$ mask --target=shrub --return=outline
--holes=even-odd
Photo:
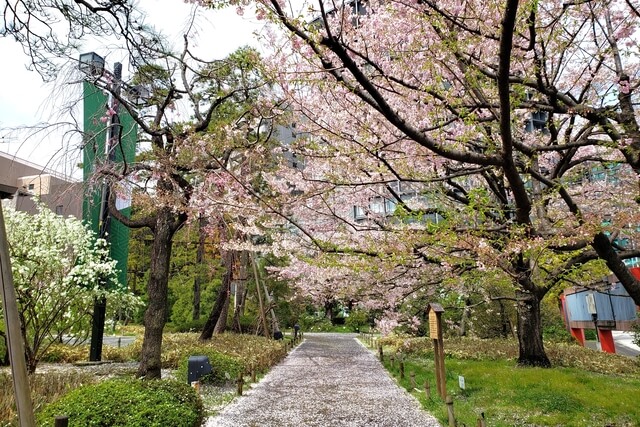
[[[212,368],[212,373],[207,375],[200,380],[203,382],[218,385],[222,385],[230,381],[234,381],[245,369],[244,363],[241,359],[223,354],[210,348],[198,348],[198,356],[207,356]],[[182,359],[176,373],[176,378],[181,381],[186,382],[188,375],[188,362],[189,356]]]
[[[640,363],[633,358],[591,350],[577,344],[560,342],[544,342],[545,350],[553,366],[572,368],[606,374],[627,374],[636,375],[640,374]],[[507,360],[516,363],[518,356],[518,341],[513,339],[482,339],[469,337],[445,339],[444,344],[444,350],[446,357],[462,360],[490,361]],[[432,340],[427,338],[416,338],[396,336],[382,337],[380,341],[385,348],[385,352],[395,353],[400,352],[405,354],[428,358],[433,358],[433,349]]]
[[[565,324],[563,314],[554,302],[554,299],[544,299],[541,305],[541,317],[544,339],[553,341],[570,343],[574,341],[574,339],[569,332]]]
[[[29,380],[33,407],[36,413],[45,405],[59,398],[70,391],[81,386],[97,382],[98,378],[94,374],[73,372],[63,373],[49,372],[45,374],[38,374],[30,375]],[[0,375],[0,426],[19,425],[14,399],[12,377],[8,373],[2,372]]]
[[[330,319],[326,318],[323,318],[318,320],[313,323],[308,327],[304,327],[304,330],[306,330],[314,332],[329,332],[333,330],[333,325]]]
[[[354,332],[363,331],[365,327],[369,325],[368,320],[368,315],[366,311],[362,310],[353,310],[345,320],[345,324]]]
[[[186,384],[173,380],[169,381],[165,380],[146,381],[135,379],[112,379],[101,383],[82,387],[71,392],[56,402],[47,406],[38,416],[38,425],[50,425],[56,415],[69,415],[69,426],[100,426],[144,427],[151,426],[200,427],[204,414],[202,403],[196,391]]]
[[[167,330],[170,330],[174,332],[191,332],[198,331],[202,330],[205,324],[207,319],[203,317],[203,318],[196,320],[190,320],[182,322],[176,322],[167,325]]]
[[[50,346],[43,355],[40,361],[46,363],[72,363],[85,360],[87,359],[89,352],[89,345],[73,345],[57,343]]]
[[[44,363],[72,363],[84,361],[88,360],[89,350],[89,345],[77,345],[61,344],[57,343],[50,346],[44,354],[40,361]],[[142,341],[139,339],[132,345],[119,348],[111,346],[103,346],[102,355],[102,359],[106,361],[119,362],[126,362],[136,360]]]
[[[640,346],[640,321],[636,321],[633,325],[632,327],[633,339],[633,343],[636,345]]]

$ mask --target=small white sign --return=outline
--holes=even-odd
[[[597,314],[597,310],[596,305],[595,298],[593,293],[588,293],[585,298],[586,298],[587,309],[589,314]]]
[[[463,376],[459,376],[459,385],[460,389],[464,390],[465,388],[465,380]]]

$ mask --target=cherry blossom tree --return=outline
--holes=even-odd
[[[260,146],[269,136],[263,113],[273,101],[263,102],[257,94],[264,83],[259,72],[259,55],[251,49],[242,49],[223,60],[202,60],[191,48],[196,27],[195,18],[187,28],[182,49],[169,47],[164,37],[149,26],[132,1],[54,1],[43,0],[34,2],[15,1],[3,9],[5,24],[0,35],[13,37],[22,44],[34,67],[46,80],[55,78],[62,63],[69,62],[79,42],[89,35],[115,39],[118,47],[128,51],[135,76],[131,82],[116,82],[109,74],[90,77],[96,87],[110,93],[118,107],[106,109],[104,122],[114,123],[113,136],[123,131],[118,120],[105,120],[126,110],[138,126],[141,152],[135,162],[114,165],[110,160],[95,165],[91,186],[101,186],[105,179],[109,186],[109,210],[112,217],[129,227],[150,229],[152,235],[150,273],[147,289],[149,303],[144,317],[145,331],[138,377],[159,378],[162,333],[167,316],[167,287],[173,237],[189,220],[211,212],[212,224],[218,224],[222,213],[209,205],[224,205],[226,193],[244,189],[228,179],[229,171],[242,171],[245,163],[254,161],[251,155],[241,154]],[[139,204],[132,219],[122,215],[116,208],[116,198],[129,198],[132,192]],[[145,86],[150,96],[137,106],[130,100],[131,88]],[[117,137],[111,146],[118,151]],[[82,80],[75,73],[69,79]],[[58,32],[60,24],[68,31]]]
[[[34,215],[9,209],[5,211],[6,226],[22,331],[29,373],[35,372],[39,359],[53,343],[61,341],[66,335],[85,336],[90,331],[91,311],[94,298],[99,296],[107,299],[112,310],[122,310],[135,309],[142,302],[127,292],[117,281],[116,261],[110,259],[108,245],[104,239],[97,239],[91,231],[77,219],[60,217],[43,205],[38,205],[38,212]],[[101,285],[106,280],[110,285],[105,288]]]
[[[138,375],[150,378],[159,378],[162,334],[167,317],[167,291],[172,242],[176,232],[191,218],[195,221],[209,210],[213,212],[211,219],[220,217],[212,205],[224,203],[225,193],[235,190],[228,177],[228,169],[239,168],[248,158],[243,153],[263,142],[263,137],[257,130],[260,126],[261,108],[256,95],[263,84],[258,72],[259,55],[251,49],[241,49],[225,59],[205,63],[191,55],[186,36],[184,49],[180,55],[166,51],[163,60],[140,68],[136,83],[150,85],[152,95],[146,107],[138,112],[123,97],[114,93],[138,124],[143,138],[148,139],[149,149],[135,163],[119,166],[108,163],[96,169],[95,177],[108,177],[114,190],[109,202],[112,216],[130,228],[149,228],[152,234],[150,275],[146,290],[150,300],[144,316],[145,333]],[[140,208],[132,219],[120,214],[115,207],[115,195],[130,190],[132,185]],[[182,118],[178,115],[180,108],[188,108],[192,118]],[[242,120],[258,126],[247,128],[241,125]]]
[[[602,2],[477,1],[455,2],[307,2],[301,9],[276,0],[255,1],[259,13],[279,25],[288,35],[269,41],[274,50],[273,67],[301,132],[312,135],[293,147],[296,155],[309,160],[304,170],[280,182],[303,193],[304,207],[318,218],[308,229],[325,227],[324,219],[332,217],[337,231],[306,235],[306,242],[326,252],[375,253],[376,258],[397,256],[393,243],[405,246],[404,255],[456,268],[498,268],[513,281],[518,306],[519,363],[548,366],[539,322],[540,301],[553,285],[567,281],[572,271],[597,258],[603,259],[636,302],[640,302],[640,284],[622,260],[637,255],[633,248],[618,245],[620,234],[633,235],[637,218],[639,133],[634,102],[638,70],[638,10],[629,2],[618,0]],[[418,223],[428,215],[439,215],[443,220],[391,239],[384,231],[402,228],[412,220]],[[392,201],[399,208],[400,222],[384,221],[379,208],[371,208],[375,198]],[[416,206],[390,185],[394,182],[415,184],[424,206]],[[360,207],[367,221],[358,223],[348,211]],[[339,198],[351,193],[352,201],[344,203]]]

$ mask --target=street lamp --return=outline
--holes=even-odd
[[[122,63],[115,62],[113,73],[106,71],[104,58],[94,52],[89,52],[80,55],[79,64],[79,69],[88,76],[99,79],[106,74],[112,79],[108,86],[111,93],[108,100],[109,116],[109,124],[105,146],[106,153],[102,153],[111,165],[115,160],[115,148],[120,145],[120,120],[118,112],[119,108],[118,96],[120,91],[122,75]],[[89,361],[100,361],[101,359],[106,311],[106,298],[97,296],[94,301]],[[110,217],[108,205],[111,189],[106,181],[102,187],[102,192],[100,200],[99,223],[99,237],[109,241],[110,235]],[[104,281],[101,285],[105,287]]]
[[[89,76],[96,77],[100,77],[104,72],[105,65],[105,61],[103,57],[94,52],[88,52],[80,55],[79,60],[79,69],[84,73]]]
[[[149,97],[149,90],[143,86],[132,86],[122,81],[122,64],[115,62],[112,73],[105,69],[105,59],[94,52],[80,54],[78,67],[87,77],[85,84],[84,100],[85,116],[84,129],[87,136],[84,150],[84,175],[87,180],[92,173],[98,157],[113,166],[121,162],[134,160],[136,139],[135,121],[130,106],[135,105],[145,105]],[[128,251],[128,229],[125,235],[122,225],[111,220],[108,203],[112,189],[105,180],[99,193],[92,193],[89,197],[93,202],[85,201],[84,219],[91,223],[100,238],[109,239],[111,246],[111,254],[118,263],[121,274],[122,284],[126,283],[126,262]],[[102,343],[106,305],[104,298],[97,298],[94,305],[94,313],[90,351],[90,361],[97,361],[101,359]],[[108,97],[99,90],[98,84],[107,89]],[[124,99],[126,109],[122,109],[120,103]],[[102,125],[105,121],[108,125],[106,133]],[[117,203],[118,209],[122,211],[122,206]]]
[[[594,324],[596,335],[596,345],[598,350],[601,350],[601,346],[599,338],[598,329],[598,319],[596,303],[594,294],[595,293],[591,292],[585,295],[586,299],[587,309],[592,318]]]

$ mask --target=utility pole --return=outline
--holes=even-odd
[[[16,295],[14,286],[6,232],[1,201],[0,204],[0,283],[2,290],[2,299],[6,329],[6,339],[9,352],[15,400],[21,427],[35,427],[35,420],[33,412],[26,366],[24,344],[22,340]]]

